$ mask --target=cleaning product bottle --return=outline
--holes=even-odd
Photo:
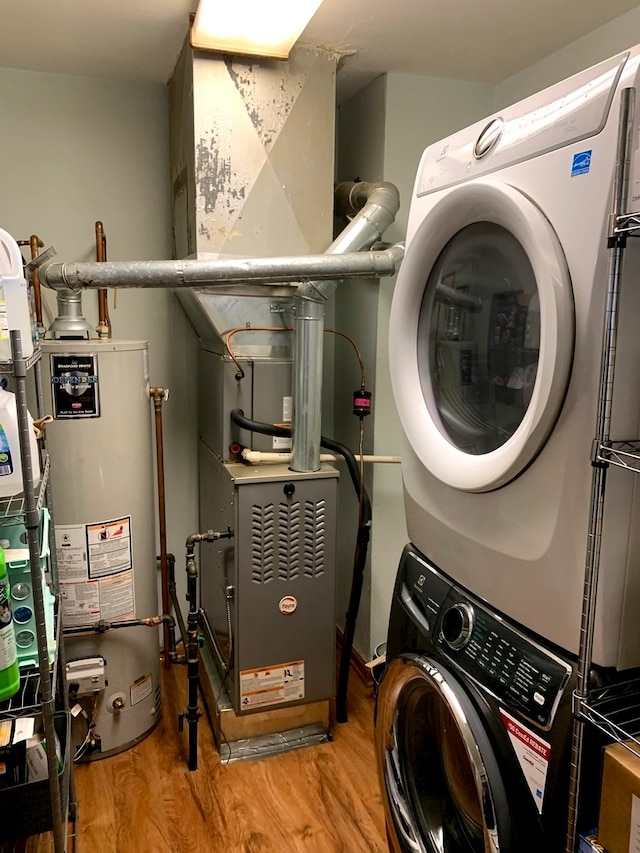
[[[0,388],[0,498],[22,493],[23,489],[22,467],[16,401],[15,394]],[[39,453],[31,416],[28,416],[30,439],[30,448],[34,485],[38,483],[40,479]]]
[[[33,327],[30,312],[28,286],[23,274],[23,259],[18,245],[12,235],[0,228],[0,283],[2,291],[0,295],[0,361],[7,361],[11,359],[10,330],[19,330],[21,335],[22,356],[29,357],[33,352]]]
[[[7,700],[18,691],[20,682],[19,666],[13,620],[10,605],[10,590],[7,573],[4,550],[0,546],[0,701]]]

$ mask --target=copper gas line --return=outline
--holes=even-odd
[[[35,317],[39,333],[44,333],[44,327],[42,317],[42,302],[41,287],[37,267],[33,271],[31,280],[33,288],[34,305]],[[34,260],[38,256],[40,248],[43,248],[44,244],[42,240],[36,235],[31,235],[29,240],[18,240],[18,246],[24,246],[29,245],[31,255],[30,260]]]
[[[169,580],[167,546],[164,461],[163,456],[162,402],[168,398],[168,390],[160,387],[152,388],[148,391],[154,403],[157,468],[159,530],[162,610],[163,614],[169,614],[170,610]],[[170,626],[167,622],[163,622],[163,635],[164,665],[165,669],[169,669],[171,665],[171,643]]]
[[[38,332],[44,332],[44,327],[42,315],[42,301],[41,286],[37,273],[32,279],[35,313]],[[44,246],[43,242],[35,235],[30,235],[30,246],[31,260],[35,259],[39,253],[39,249]]]
[[[108,303],[108,291],[105,287],[98,289],[98,309],[99,317],[97,330],[99,339],[111,339],[111,324],[109,316]],[[101,221],[96,221],[95,226],[96,248],[96,260],[99,262],[106,262],[107,258],[106,241],[103,224]]]
[[[231,338],[235,335],[242,332],[255,332],[259,331],[266,332],[294,332],[294,327],[275,327],[246,325],[233,328],[226,332],[224,341],[227,353],[233,362],[237,369],[235,377],[238,381],[244,378],[245,372],[238,360],[231,347]],[[354,339],[345,332],[331,328],[325,328],[324,331],[335,335],[341,337],[349,342],[353,348],[360,367],[362,387],[364,387],[365,383],[365,371],[362,356],[358,346]]]

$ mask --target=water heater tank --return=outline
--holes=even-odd
[[[51,484],[57,565],[64,628],[75,630],[101,622],[113,625],[158,614],[152,417],[149,394],[148,343],[139,341],[49,340],[41,341],[44,400],[44,411],[55,418],[47,428],[47,446],[51,461]],[[121,751],[148,734],[160,718],[161,706],[159,678],[159,632],[156,627],[112,627],[102,633],[65,634],[68,685],[72,703],[83,709],[73,718],[72,751],[83,746],[82,757],[95,758]],[[94,737],[84,744],[92,720]]]

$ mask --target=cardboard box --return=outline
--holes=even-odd
[[[605,848],[608,853],[633,853],[640,850],[640,757],[632,752],[619,742],[605,747],[604,756],[598,834],[598,840]]]

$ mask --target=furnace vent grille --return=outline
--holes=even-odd
[[[298,578],[301,574],[312,579],[322,576],[326,569],[326,525],[327,505],[325,500],[311,501],[303,502],[282,502],[277,505],[253,505],[251,516],[251,579],[253,583],[266,584],[275,578],[275,563],[277,559],[277,579],[287,582]]]
[[[267,583],[274,579],[274,538],[275,534],[274,519],[274,507],[272,503],[265,506],[254,505],[252,509],[251,522],[251,557],[252,569],[251,578],[254,583]]]
[[[305,502],[304,546],[304,570],[305,576],[313,578],[323,575],[325,570],[326,522],[326,500],[320,500],[316,502],[310,501]]]
[[[278,579],[285,581],[289,581],[299,577],[300,553],[301,515],[300,502],[283,503],[279,504],[279,518]]]

